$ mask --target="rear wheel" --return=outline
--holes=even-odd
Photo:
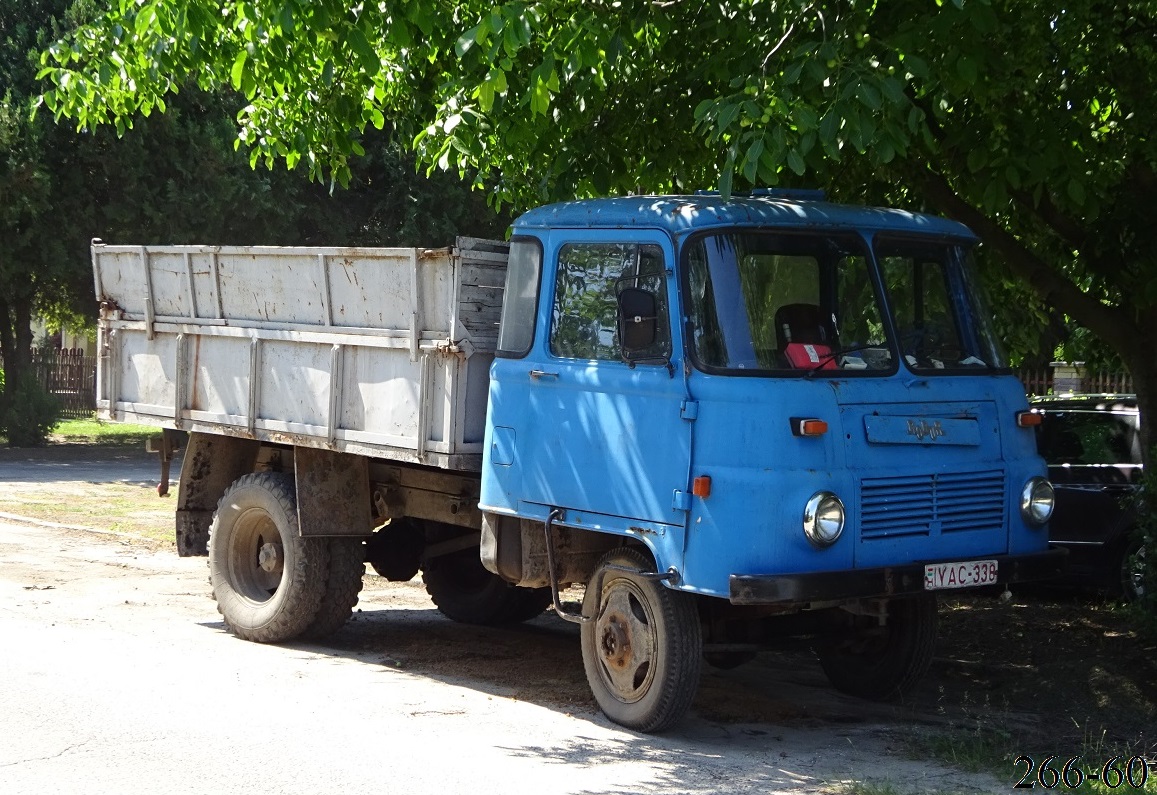
[[[440,612],[452,620],[462,623],[482,625],[496,625],[517,623],[538,617],[552,601],[550,588],[522,588],[511,585],[483,567],[477,549],[467,549],[434,558],[423,567],[423,579],[428,593]]]
[[[883,701],[901,697],[911,692],[926,673],[932,661],[936,637],[937,605],[935,596],[929,595],[908,599],[897,599],[888,604],[887,625],[861,629],[843,640],[822,646],[817,651],[822,668],[833,686],[842,692],[865,699]]]
[[[581,627],[581,646],[587,680],[600,707],[612,722],[643,732],[659,732],[674,726],[687,712],[698,688],[703,654],[702,630],[696,605],[691,595],[676,591],[640,574],[655,570],[651,561],[637,550],[615,549],[602,558],[597,571],[602,573],[601,591],[595,592],[599,574],[588,584],[583,613],[595,618]]]
[[[363,585],[365,546],[361,538],[332,537],[325,540],[328,547],[328,570],[325,589],[316,614],[313,620],[303,633],[303,638],[322,639],[334,633],[346,623],[358,601],[358,596]]]
[[[709,651],[704,653],[704,661],[714,668],[721,670],[731,670],[754,660],[757,655],[757,651]]]
[[[280,642],[300,636],[315,619],[325,591],[328,551],[324,540],[300,537],[298,526],[294,483],[291,476],[277,473],[252,473],[239,478],[226,492],[220,501],[210,529],[209,548],[210,581],[218,607],[229,630],[239,637],[260,642]]]

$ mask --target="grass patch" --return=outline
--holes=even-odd
[[[842,785],[834,792],[838,795],[904,795],[898,790],[891,784],[881,784],[865,782],[854,782]]]
[[[152,483],[119,483],[56,482],[48,484],[10,483],[0,494],[0,512],[55,523],[139,536],[160,546],[175,546],[174,513],[176,502],[175,493],[163,498],[158,496]]]
[[[124,423],[109,422],[94,418],[88,419],[73,419],[62,421],[50,435],[50,441],[54,443],[101,445],[105,446],[142,446],[146,440],[160,434],[160,428]]]
[[[969,772],[986,772],[1024,788],[1104,795],[1122,792],[1157,793],[1157,760],[1146,757],[1145,749],[1139,744],[1131,745],[1109,742],[1104,731],[1098,733],[1083,729],[1080,742],[1063,747],[1040,738],[1026,739],[992,721],[984,721],[974,726],[941,733],[914,735],[907,738],[908,751],[913,758],[937,760]]]

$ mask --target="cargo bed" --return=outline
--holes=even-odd
[[[113,246],[94,241],[92,254],[96,291],[101,301],[97,405],[101,417],[197,432],[238,436],[463,470],[480,469],[489,373],[496,343],[508,247],[500,242],[460,237],[452,249],[164,246]]]

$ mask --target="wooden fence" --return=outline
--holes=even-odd
[[[32,370],[40,384],[60,401],[63,418],[88,418],[95,410],[96,357],[85,356],[81,349],[65,349],[54,351],[34,351],[32,355]]]
[[[1067,367],[1061,370],[1056,367],[1036,368],[1022,368],[1018,373],[1028,395],[1039,396],[1068,392],[1092,394],[1107,393],[1121,394],[1134,392],[1131,374],[1123,372],[1086,371],[1082,368]],[[1058,372],[1063,372],[1062,383],[1058,385]]]

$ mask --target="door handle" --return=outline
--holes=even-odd
[[[529,372],[531,378],[537,380],[546,378],[549,379],[556,379],[560,376],[558,372],[549,372],[537,369],[531,369]]]

